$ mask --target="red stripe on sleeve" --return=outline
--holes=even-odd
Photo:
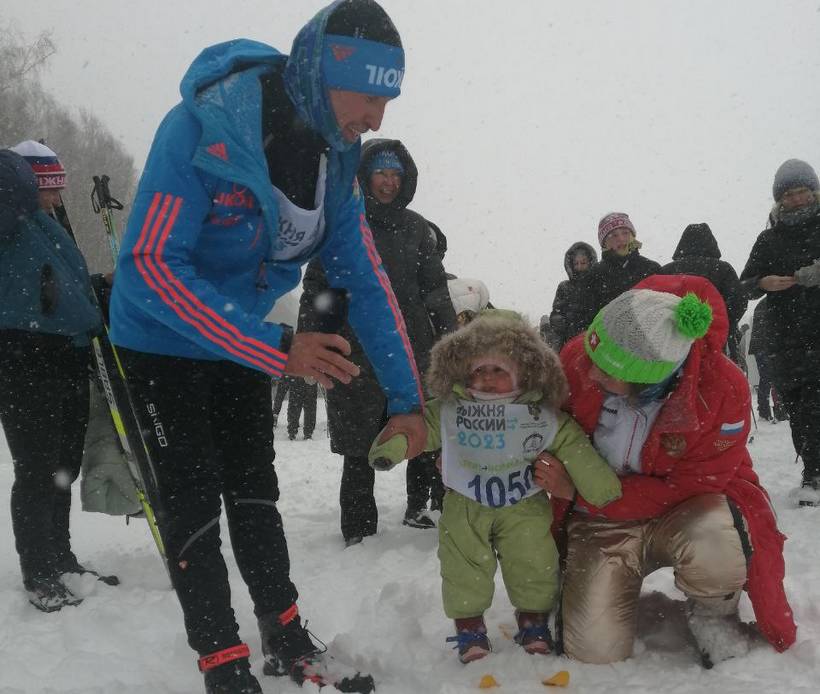
[[[188,301],[192,312],[199,316],[210,325],[209,317],[220,327],[213,326],[214,330],[222,329],[232,334],[224,336],[228,339],[232,339],[240,347],[265,359],[269,359],[281,369],[284,369],[287,358],[286,354],[261,341],[249,336],[244,335],[237,327],[229,322],[198,299],[172,272],[163,258],[164,245],[170,232],[169,227],[163,233],[159,241],[155,255],[158,263],[168,281],[183,294]],[[262,355],[254,349],[262,350]]]
[[[366,221],[366,216],[362,213],[360,217],[360,223],[359,227],[371,266],[384,292],[393,316],[396,328],[399,334],[412,371],[415,378],[420,403],[423,409],[424,403],[420,375],[418,371],[413,352],[402,314],[388,277],[380,265],[380,260],[371,231]]]
[[[138,270],[143,279],[178,316],[182,320],[191,325],[204,337],[240,359],[256,366],[267,373],[279,377],[282,372],[282,366],[262,354],[260,359],[256,359],[257,353],[252,350],[248,354],[246,346],[238,345],[221,331],[217,330],[209,321],[202,322],[200,317],[194,312],[188,314],[183,309],[188,308],[175,291],[164,282],[154,262],[153,247],[158,232],[166,218],[173,199],[174,205],[162,235],[167,237],[175,222],[182,203],[182,198],[165,195],[163,200],[162,193],[156,193],[150,206],[138,240],[132,253]],[[156,210],[162,198],[163,203],[158,215]]]

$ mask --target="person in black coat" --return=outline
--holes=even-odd
[[[285,399],[292,387],[295,380],[295,377],[285,375],[273,382],[273,389],[274,393],[272,410],[274,418],[274,427],[278,426],[278,419]]]
[[[287,414],[287,426],[288,438],[293,441],[296,437],[299,429],[300,416],[304,412],[303,423],[303,436],[305,440],[311,439],[315,428],[317,407],[318,387],[316,381],[309,381],[303,378],[296,378],[292,383],[289,390]]]
[[[773,382],[772,373],[771,353],[772,349],[769,338],[768,321],[768,302],[766,296],[754,307],[751,332],[749,340],[749,354],[754,356],[758,371],[759,379],[757,390],[758,413],[761,418],[768,421],[781,421],[788,418]],[[774,414],[770,404],[770,394],[774,404]]]
[[[48,613],[83,601],[63,583],[62,574],[87,572],[72,551],[70,527],[71,485],[79,475],[89,414],[89,368],[91,338],[99,333],[102,323],[83,255],[60,224],[48,216],[45,203],[55,194],[56,156],[51,163],[51,173],[35,169],[24,147],[22,156],[14,151],[0,149],[0,419],[11,456],[14,478],[10,496],[11,522],[25,590],[32,605]],[[63,188],[64,171],[57,182]]]
[[[278,420],[286,395],[288,400],[287,413],[287,431],[289,440],[294,440],[298,433],[300,417],[304,411],[303,432],[305,440],[311,439],[315,428],[318,391],[318,385],[314,382],[310,382],[300,377],[283,376],[275,382],[273,406],[274,427],[278,426]]]
[[[579,322],[575,315],[581,306],[580,288],[585,274],[598,264],[598,256],[593,247],[585,242],[580,241],[572,244],[564,255],[564,266],[568,279],[563,281],[558,285],[549,317],[547,322],[542,321],[541,326],[549,326],[551,339],[550,346],[557,351],[571,338],[576,334],[569,328]]]
[[[436,251],[436,238],[425,219],[407,208],[416,191],[417,169],[407,149],[399,140],[372,139],[363,145],[358,184],[364,193],[369,227],[405,322],[419,373],[423,373],[429,365],[430,351],[436,338],[457,326],[440,254]],[[332,451],[345,457],[340,493],[341,528],[346,544],[351,545],[376,532],[378,516],[373,490],[375,473],[366,460],[370,446],[387,421],[386,400],[372,367],[349,325],[345,324],[340,333],[350,342],[352,351],[349,359],[360,367],[362,373],[348,385],[340,383],[327,393],[328,422]],[[435,527],[434,520],[425,512],[431,485],[436,486],[435,455],[425,454],[409,461],[407,469],[408,505],[404,522],[414,527]],[[314,299],[329,287],[318,258],[309,264],[303,282],[303,292],[300,303],[299,330],[312,330],[320,320]],[[434,503],[443,494],[443,490],[434,492]]]
[[[759,234],[741,276],[750,292],[750,298],[767,297],[767,339],[774,383],[789,415],[794,446],[804,465],[801,488],[795,491],[795,498],[803,505],[820,505],[820,412],[820,319],[820,183],[814,169],[805,162],[795,159],[784,162],[776,173],[773,187],[774,207],[771,214],[772,226]]]
[[[728,354],[733,361],[740,365],[742,360],[739,348],[739,333],[738,324],[747,309],[748,300],[734,268],[727,262],[721,259],[721,253],[717,242],[708,224],[704,223],[689,224],[685,229],[673,255],[673,261],[660,268],[659,274],[687,274],[705,277],[713,283],[725,301],[730,325],[727,341]]]
[[[637,240],[635,227],[626,213],[615,212],[605,215],[600,221],[598,227],[598,239],[603,251],[601,261],[584,276],[578,291],[579,307],[572,315],[572,322],[568,324],[567,334],[569,339],[586,330],[601,308],[646,277],[659,272],[660,264],[639,254],[641,243]]]

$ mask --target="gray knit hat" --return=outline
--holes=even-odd
[[[775,201],[779,202],[784,193],[788,190],[805,187],[815,192],[820,190],[820,182],[816,173],[812,167],[807,163],[798,159],[791,159],[784,162],[778,169],[775,175],[773,186],[773,196]]]
[[[712,308],[691,292],[682,298],[674,294],[646,289],[633,289],[622,294],[601,309],[585,334],[585,349],[593,363],[610,376],[626,382],[648,384],[659,383],[669,376],[686,358],[694,341],[706,334],[712,320]]]

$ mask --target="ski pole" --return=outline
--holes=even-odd
[[[110,194],[109,183],[110,179],[107,175],[97,176],[92,177],[94,185],[91,195],[92,208],[96,214],[101,214],[111,249],[114,264],[115,266],[119,255],[119,240],[116,233],[112,213],[113,210],[123,210],[123,205]]]
[[[758,426],[756,417],[753,404],[750,407],[752,418],[754,425],[755,433],[758,429]],[[749,445],[754,442],[755,434],[751,434],[748,440]]]
[[[105,333],[105,340],[97,339],[94,345],[95,356],[100,367],[99,372],[113,421],[125,455],[128,469],[134,483],[138,498],[153,538],[167,570],[167,559],[160,529],[165,516],[160,502],[156,472],[150,457],[149,449],[143,438],[135,400],[128,385],[126,374],[116,348],[110,340],[107,312],[103,312]],[[94,185],[91,195],[93,212],[101,215],[112,254],[112,260],[115,270],[119,253],[119,242],[112,211],[123,210],[123,205],[111,195],[109,187],[110,178],[106,175],[96,176],[92,177]],[[102,305],[102,288],[98,288],[98,299]]]

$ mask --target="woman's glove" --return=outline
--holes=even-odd
[[[817,259],[810,265],[802,267],[796,271],[794,276],[797,284],[807,287],[813,287],[820,286],[820,259]]]

